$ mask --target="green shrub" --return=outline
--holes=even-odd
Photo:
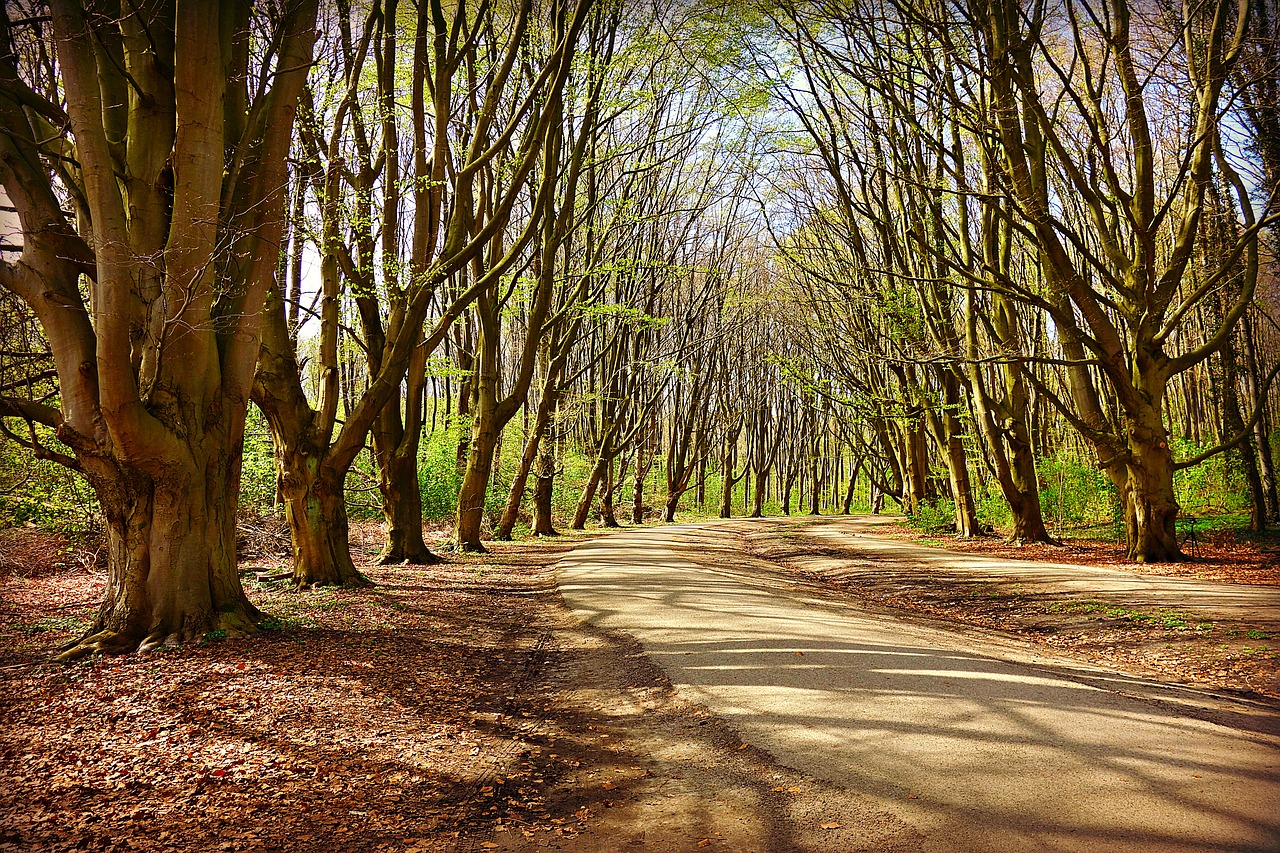
[[[1093,463],[1082,461],[1066,451],[1061,451],[1055,455],[1038,461],[1038,471],[1042,486],[1040,493],[1043,514],[1046,522],[1058,527],[1084,526],[1108,523],[1115,519],[1118,501],[1115,488],[1108,476]]]
[[[425,438],[422,444],[419,471],[419,486],[421,491],[424,517],[436,521],[443,521],[454,517],[462,479],[457,466],[457,452],[462,426],[455,424],[433,433]]]
[[[1246,510],[1249,504],[1247,489],[1237,454],[1232,451],[1215,455],[1193,467],[1177,471],[1174,475],[1175,497],[1183,512],[1192,515],[1222,514]],[[1201,444],[1175,437],[1170,440],[1175,460],[1191,457],[1209,448],[1210,444]]]
[[[956,516],[954,502],[949,498],[941,498],[931,501],[922,501],[917,512],[909,516],[909,524],[918,530],[931,533],[942,532],[955,529]]]

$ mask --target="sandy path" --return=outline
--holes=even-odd
[[[582,546],[563,559],[558,569],[562,592],[575,614],[601,627],[632,633],[680,690],[725,719],[748,741],[787,765],[837,785],[868,814],[884,814],[910,848],[933,850],[1280,850],[1280,743],[1274,719],[1224,709],[1216,723],[1184,715],[1185,701],[1222,705],[1222,698],[1179,690],[1180,702],[1159,701],[1158,685],[1034,655],[1026,650],[964,632],[914,624],[822,598],[742,553],[739,533],[749,521],[724,525],[695,525],[622,533]],[[1047,567],[1067,583],[1073,569],[1092,585],[1111,582],[1088,567]],[[1219,595],[1196,606],[1233,607],[1239,604]],[[914,559],[909,551],[885,546],[887,559]],[[863,531],[865,549],[882,541]],[[995,571],[984,557],[974,571]],[[961,562],[969,556],[938,552]],[[1186,581],[1157,579],[1181,588]],[[884,833],[885,821],[868,831]]]

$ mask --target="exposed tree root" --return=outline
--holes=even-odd
[[[157,629],[139,640],[136,635],[107,629],[92,631],[86,635],[63,646],[51,661],[57,663],[70,663],[95,655],[111,655],[150,652],[162,647],[175,647],[201,641],[214,632],[227,639],[248,637],[260,632],[257,621],[264,617],[252,604],[216,615],[206,628],[172,632]]]
[[[376,585],[373,581],[363,574],[357,571],[353,576],[338,582],[310,581],[301,578],[296,581],[296,589],[300,591],[308,589],[331,588],[347,588],[354,589],[369,588]]]
[[[1004,540],[1004,544],[1016,547],[1021,547],[1036,544],[1043,544],[1055,547],[1063,547],[1063,542],[1047,535],[1041,538],[1021,537],[1014,536]]]
[[[421,553],[412,553],[407,555],[400,549],[385,550],[378,558],[377,564],[382,566],[397,565],[417,565],[426,566],[437,565],[442,562],[441,558],[429,550],[424,549]]]

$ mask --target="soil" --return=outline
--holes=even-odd
[[[254,851],[705,850],[764,851],[841,849],[861,819],[838,789],[780,766],[718,718],[681,698],[630,639],[585,627],[568,613],[555,587],[553,563],[582,538],[495,544],[488,555],[450,556],[441,567],[376,566],[380,530],[353,526],[353,550],[374,588],[302,591],[253,580],[253,571],[278,571],[284,562],[270,553],[245,561],[246,587],[251,599],[274,618],[261,636],[132,655],[50,666],[48,655],[86,628],[105,582],[100,563],[76,544],[29,529],[0,535],[0,851],[129,850]],[[872,588],[837,590],[872,604],[1015,633],[1064,652],[1217,687],[1276,695],[1276,636],[1254,640],[1245,625],[1179,630],[1046,601],[1024,591],[964,587],[934,573],[929,577],[890,577]],[[803,575],[805,520],[768,523],[749,537],[752,550]]]

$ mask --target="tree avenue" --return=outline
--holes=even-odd
[[[237,513],[269,514],[289,530],[294,586],[367,584],[348,543],[351,519],[375,516],[384,524],[383,563],[435,564],[423,521],[449,527],[446,549],[483,552],[486,540],[713,515],[879,511],[890,501],[921,526],[1053,545],[1074,526],[1107,527],[1135,561],[1182,561],[1180,516],[1238,511],[1256,531],[1280,521],[1276,468],[1279,356],[1280,4],[1275,0],[1206,0],[1177,8],[1118,0],[904,0],[638,5],[621,0],[237,0],[17,0],[6,5],[0,66],[0,175],[14,232],[0,235],[0,430],[4,457],[68,468],[91,487],[108,553],[108,587],[94,627],[64,657],[254,632],[261,617],[242,590],[236,563]]]

